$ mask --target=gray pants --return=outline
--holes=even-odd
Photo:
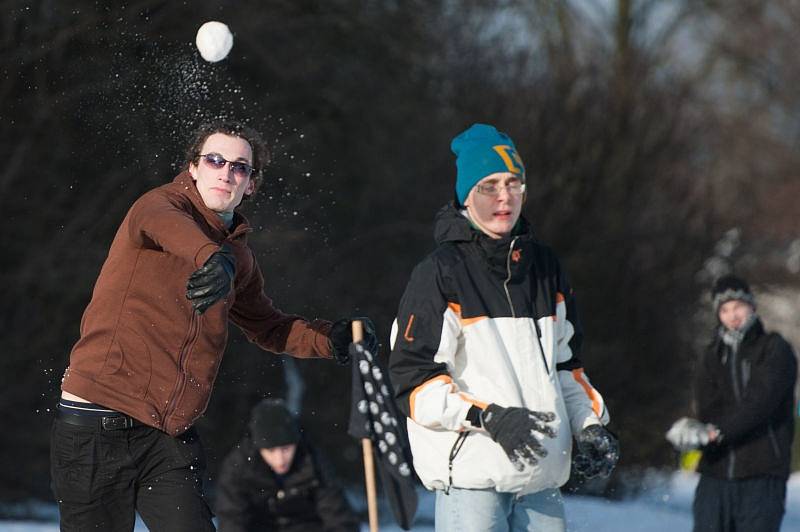
[[[701,475],[696,491],[693,507],[694,521],[694,532],[778,532],[785,510],[786,488],[786,479],[772,476],[765,476],[734,480],[723,480],[705,475]]]

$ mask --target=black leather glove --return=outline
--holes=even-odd
[[[209,307],[224,297],[230,292],[235,272],[235,257],[227,244],[223,244],[220,250],[211,255],[202,267],[196,270],[190,275],[187,285],[186,296],[190,301],[196,311],[202,315]]]
[[[344,365],[349,364],[350,360],[349,347],[353,341],[351,324],[354,320],[363,322],[363,337],[362,346],[373,355],[377,354],[378,341],[373,323],[368,317],[343,318],[334,322],[329,333],[329,337],[334,358],[339,364]]]
[[[490,404],[481,414],[481,423],[492,439],[501,445],[516,470],[522,471],[526,464],[532,466],[538,462],[537,456],[543,458],[547,455],[547,451],[539,441],[538,435],[552,438],[556,436],[556,431],[545,423],[555,421],[555,414],[551,412],[540,412],[521,407],[513,407],[505,408],[495,404]]]
[[[620,456],[619,444],[617,438],[601,424],[595,424],[584,428],[576,439],[577,441],[578,452],[573,460],[573,469],[586,478],[601,477],[608,477],[616,466]]]

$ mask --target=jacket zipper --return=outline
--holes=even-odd
[[[731,356],[729,358],[731,366],[730,375],[731,377],[733,390],[736,402],[739,403],[741,394],[739,387],[739,382],[737,372],[737,360],[738,348],[741,346],[736,346],[736,348],[730,347]],[[728,479],[733,479],[734,477],[736,457],[733,447],[731,447],[729,452],[728,473]]]
[[[512,318],[516,318],[515,312],[508,287],[508,283],[510,282],[512,276],[511,267],[511,257],[513,253],[514,245],[518,237],[515,237],[511,242],[507,255],[507,277],[503,284],[506,297],[512,314]]]
[[[741,394],[739,384],[739,378],[737,369],[738,361],[738,348],[736,349],[731,348],[731,356],[730,360],[731,364],[731,372],[732,385],[734,393],[735,398],[737,403],[741,401]]]
[[[507,269],[507,277],[503,284],[505,293],[511,312],[512,318],[516,318],[515,312],[508,287],[508,283],[510,282],[512,276],[511,267],[511,257],[513,253],[514,245],[516,241],[519,237],[515,237],[511,242],[508,252],[506,261]],[[537,321],[536,315],[534,315],[533,319],[537,334],[536,335],[541,357],[547,374],[550,375],[549,365],[546,359],[541,339],[541,335]]]
[[[162,418],[162,427],[166,428],[166,423],[167,419],[172,413],[176,406],[178,399],[182,394],[185,384],[186,378],[184,365],[191,347],[193,346],[199,333],[199,314],[192,309],[188,333],[179,353],[178,364],[178,374],[175,386]]]

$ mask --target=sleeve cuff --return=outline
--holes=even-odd
[[[202,246],[197,252],[195,256],[195,264],[198,268],[204,265],[205,263],[211,255],[220,249],[220,246],[214,243],[207,243]]]
[[[472,405],[469,409],[467,413],[466,420],[471,424],[473,428],[482,428],[481,414],[482,410],[476,405]]]

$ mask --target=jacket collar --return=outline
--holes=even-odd
[[[434,235],[436,242],[440,245],[448,242],[469,244],[477,251],[492,272],[500,277],[507,277],[509,268],[514,278],[526,271],[531,259],[530,253],[521,252],[514,255],[514,251],[535,240],[529,223],[521,216],[511,235],[498,239],[491,238],[480,230],[473,226],[452,201],[440,209],[436,216]]]
[[[739,346],[753,342],[760,337],[765,334],[765,329],[762,322],[758,316],[753,323],[748,329],[743,337]],[[714,336],[713,344],[719,348],[725,345],[722,339],[722,335],[720,333],[720,329],[718,328]]]
[[[502,248],[507,248],[511,240],[515,238],[533,239],[533,234],[530,225],[525,218],[521,216],[511,235],[500,239],[493,239],[472,225],[468,219],[464,216],[454,202],[450,202],[441,208],[435,217],[434,236],[435,241],[439,244],[450,242],[488,241]]]
[[[252,231],[252,228],[246,218],[237,210],[234,211],[234,218],[230,229],[226,228],[221,219],[217,214],[206,206],[198,191],[194,181],[188,171],[183,171],[174,178],[173,184],[178,186],[181,193],[189,199],[197,210],[201,213],[208,224],[223,234],[226,240],[232,240],[243,236]]]
[[[755,321],[749,328],[746,332],[742,341],[746,343],[755,339],[763,335],[765,332],[764,326],[759,317],[756,317]]]

